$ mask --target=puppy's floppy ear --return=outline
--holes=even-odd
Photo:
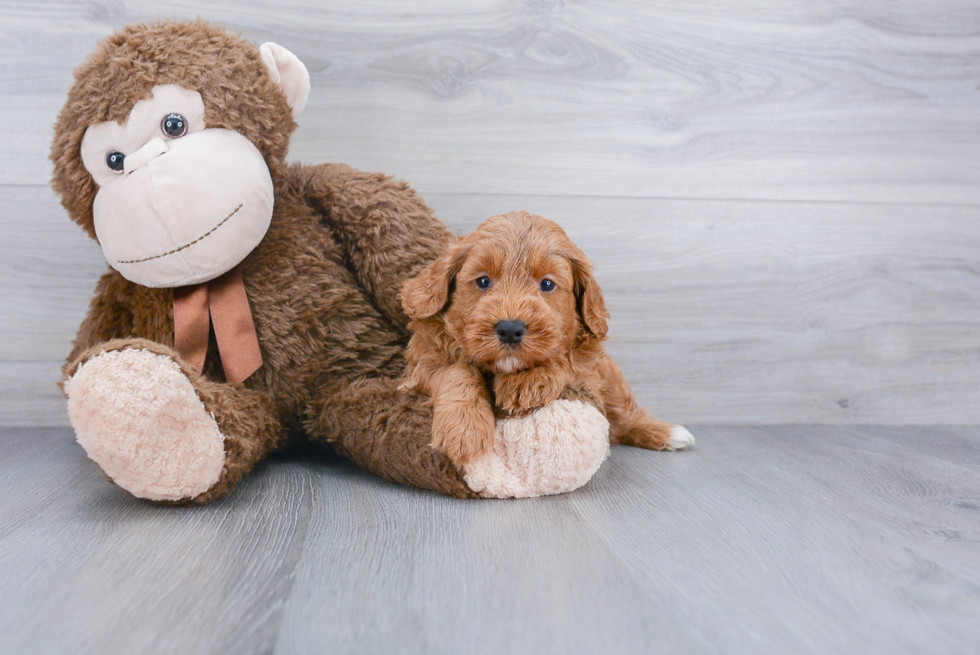
[[[416,277],[405,282],[402,286],[400,294],[402,305],[406,314],[413,319],[423,319],[431,317],[443,310],[448,303],[452,289],[455,283],[455,278],[462,266],[469,248],[460,243],[450,248],[449,252],[433,262]]]
[[[570,259],[575,286],[575,293],[580,317],[586,330],[597,338],[604,338],[608,330],[608,313],[601,290],[594,278],[591,263],[576,246]]]

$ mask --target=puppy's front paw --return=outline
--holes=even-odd
[[[530,369],[509,374],[496,376],[494,383],[494,390],[496,405],[509,415],[522,415],[534,410],[548,405],[559,399],[565,387],[565,379],[549,367],[535,367]]]
[[[447,455],[457,468],[461,468],[471,461],[480,457],[493,450],[496,425],[492,408],[486,403],[480,403],[475,406],[458,403],[436,403],[434,411],[432,433],[433,438],[431,446]]]

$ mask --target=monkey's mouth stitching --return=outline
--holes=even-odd
[[[160,258],[177,253],[199,242],[213,233],[230,219],[243,207],[243,203],[238,205],[230,214],[207,232],[196,239],[190,242],[165,253],[137,260],[117,261],[120,264],[128,264],[144,262]]]

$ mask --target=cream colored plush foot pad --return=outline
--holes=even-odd
[[[69,416],[78,441],[88,454],[114,482],[136,496],[153,500],[180,500],[194,497],[208,490],[218,481],[225,461],[224,439],[213,417],[205,408],[188,379],[171,358],[142,349],[129,349],[103,353],[83,364],[65,384]]]
[[[466,468],[464,479],[471,489],[485,497],[518,498],[563,493],[579,488],[590,480],[609,453],[608,422],[595,407],[577,401],[559,400],[522,418],[503,419],[497,422],[495,448],[493,452],[473,462]]]

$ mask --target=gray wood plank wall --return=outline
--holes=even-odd
[[[100,39],[124,24],[166,16],[209,19],[258,42],[272,39],[293,50],[311,69],[314,93],[290,148],[296,162],[339,161],[400,176],[418,188],[453,229],[462,233],[492,214],[524,208],[559,220],[595,261],[614,319],[609,349],[618,358],[644,404],[666,419],[695,423],[845,423],[974,424],[980,422],[980,3],[971,0],[896,3],[878,0],[684,2],[441,1],[160,2],[5,0],[0,4],[0,195],[0,424],[63,425],[67,419],[55,381],[96,279],[105,267],[99,248],[70,223],[48,187],[50,129],[72,79],[71,72]]]

